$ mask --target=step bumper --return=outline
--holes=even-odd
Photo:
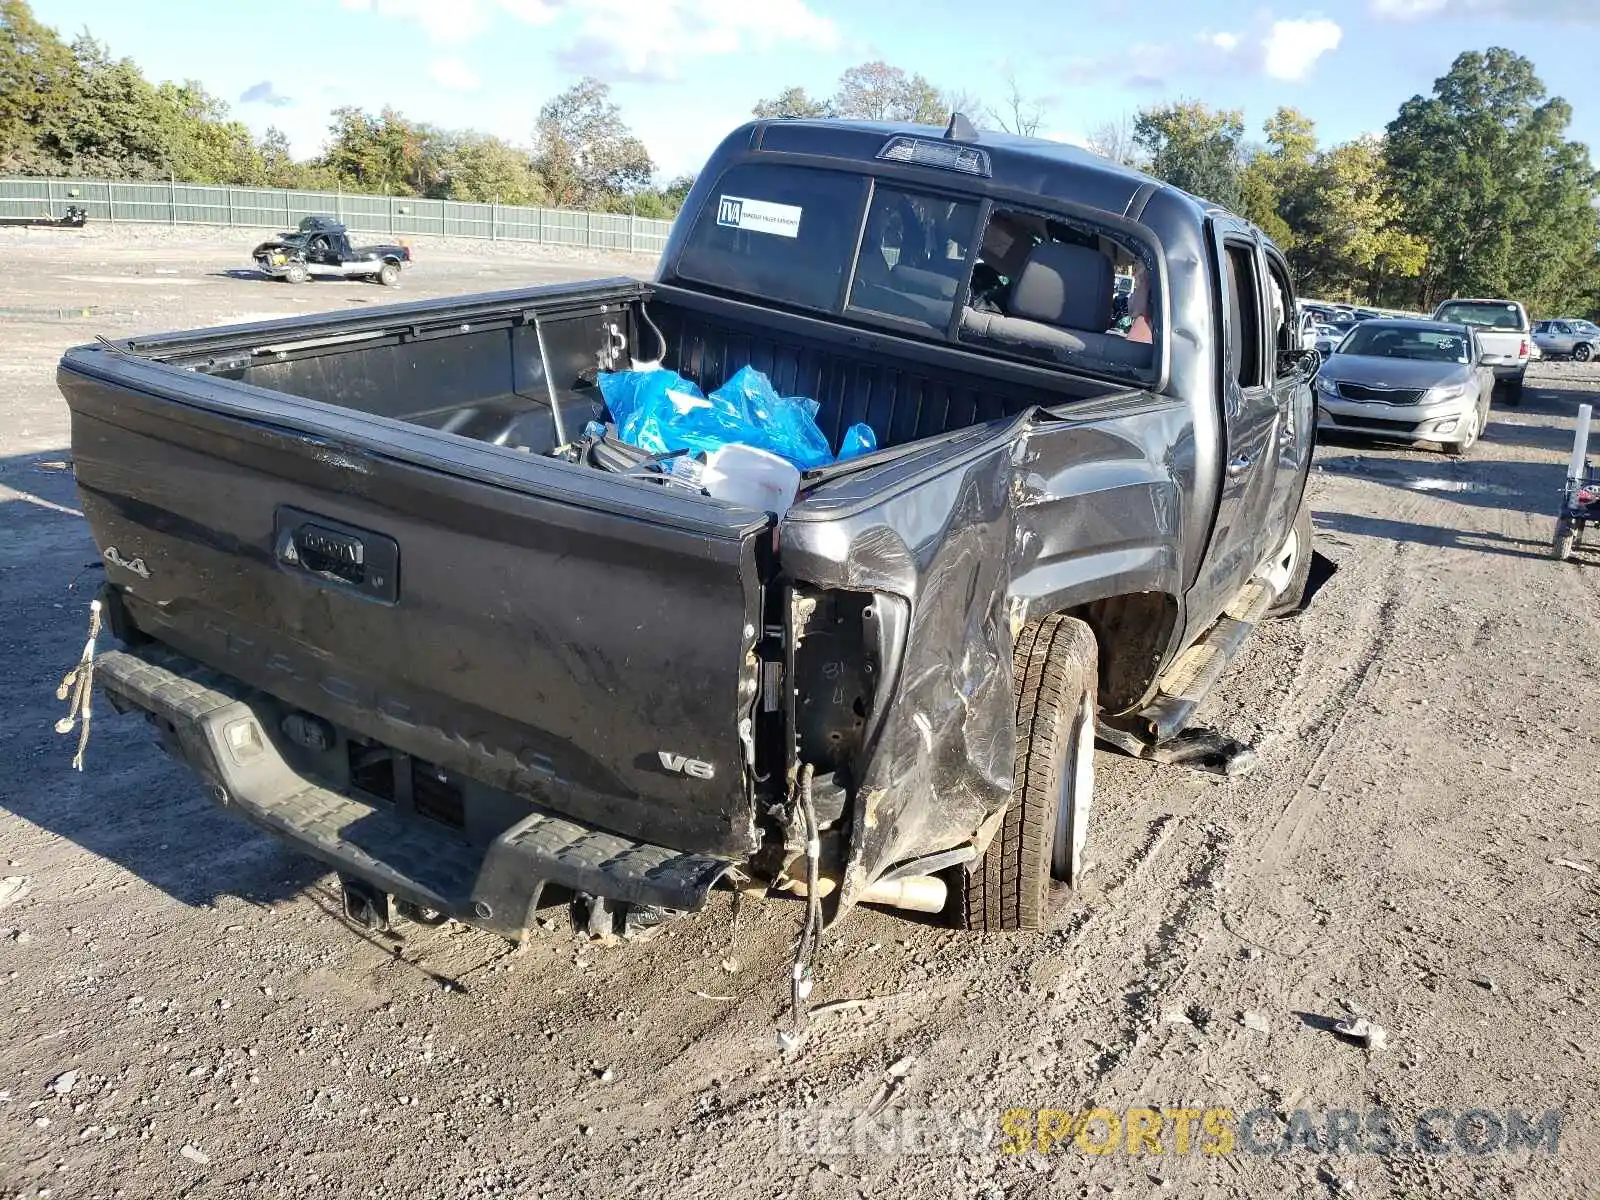
[[[474,845],[452,828],[334,789],[296,770],[282,754],[272,703],[240,682],[158,644],[105,652],[95,659],[96,682],[118,712],[143,712],[156,726],[164,746],[206,781],[212,800],[305,853],[394,897],[510,938],[524,938],[543,890],[551,884],[617,904],[686,913],[703,908],[714,885],[735,866],[730,860],[627,839],[530,805],[528,813],[485,846]]]

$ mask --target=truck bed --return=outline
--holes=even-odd
[[[72,410],[75,466],[86,514],[107,560],[119,634],[223,674],[250,693],[273,750],[319,789],[407,810],[483,853],[532,815],[573,818],[617,836],[743,862],[762,845],[761,812],[782,794],[795,752],[825,766],[877,719],[863,680],[818,689],[838,699],[826,712],[787,713],[779,680],[823,665],[788,662],[789,605],[827,539],[812,524],[778,549],[770,515],[547,457],[560,441],[556,405],[568,438],[602,410],[594,378],[605,357],[654,356],[709,389],[748,362],[769,373],[780,391],[815,396],[830,440],[858,420],[873,425],[881,450],[813,475],[791,521],[830,520],[941,471],[940,504],[981,493],[1004,505],[995,465],[1011,461],[1004,430],[1032,407],[1106,388],[988,362],[986,379],[961,369],[962,352],[912,350],[893,339],[622,280],[606,282],[159,337],[69,351],[59,381]],[[892,556],[881,562],[951,581],[949,594],[923,603],[929,620],[995,624],[1004,554],[981,562],[962,552],[977,525],[947,549],[929,543],[926,563]],[[996,796],[1009,778],[1007,743],[974,726]],[[861,624],[874,579],[863,576],[855,605],[823,599],[827,622]],[[972,827],[995,797],[969,798],[957,823]],[[969,685],[954,681],[936,690],[941,707]],[[920,687],[956,668],[946,661],[914,681]],[[919,587],[909,576],[880,585],[905,594]],[[994,598],[973,610],[971,588]]]
[[[846,332],[827,323],[684,292],[608,280],[607,284],[484,299],[488,312],[464,301],[458,305],[475,318],[413,333],[392,331],[397,323],[378,313],[368,320],[318,323],[275,323],[265,346],[242,334],[231,339],[145,339],[138,348],[219,377],[373,416],[389,418],[544,456],[557,446],[551,393],[560,400],[564,429],[570,437],[605,411],[595,382],[597,351],[622,335],[616,368],[627,368],[627,358],[656,359],[709,392],[747,364],[767,374],[779,392],[818,400],[817,422],[836,449],[849,425],[871,424],[880,448],[891,448],[991,421],[1003,420],[1029,408],[1118,390],[1060,374],[1043,387],[1037,371],[1014,371],[1014,382],[997,389],[995,362],[956,352],[967,366],[933,364],[929,346],[911,347],[891,336]],[[423,315],[410,305],[390,312]]]

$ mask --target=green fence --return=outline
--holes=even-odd
[[[236,226],[279,230],[292,229],[302,217],[330,214],[353,230],[399,237],[422,234],[548,244],[657,255],[663,250],[672,222],[620,214],[343,193],[152,182],[26,178],[0,178],[0,217],[61,217],[71,204],[86,210],[90,223]]]

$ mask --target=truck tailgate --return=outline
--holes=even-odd
[[[757,555],[770,521],[764,515],[711,505],[417,428],[89,348],[68,353],[59,379],[72,411],[75,467],[84,509],[133,626],[191,657],[307,712],[425,762],[618,834],[668,846],[737,856],[754,845],[747,720],[758,692],[753,647],[761,627],[762,591]],[[468,836],[486,842],[521,815],[513,812]]]

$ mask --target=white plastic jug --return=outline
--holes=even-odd
[[[728,502],[775,513],[780,518],[795,501],[802,473],[792,463],[770,452],[734,442],[707,454],[703,484],[711,496]]]

